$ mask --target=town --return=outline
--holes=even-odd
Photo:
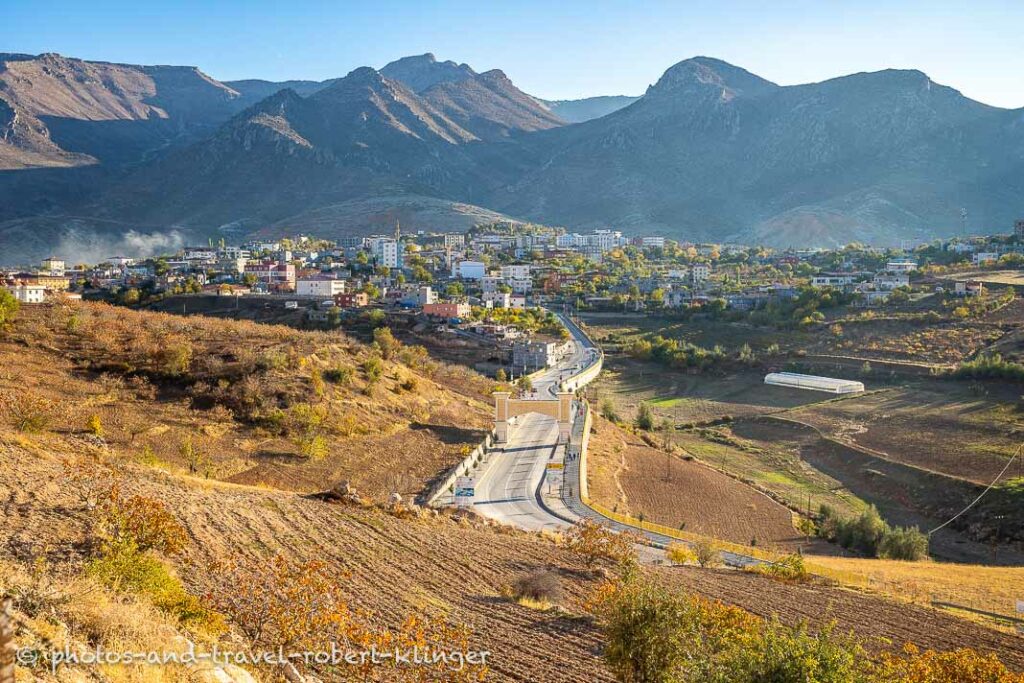
[[[278,309],[301,310],[310,326],[338,327],[348,318],[374,310],[432,323],[432,332],[488,342],[506,353],[495,369],[523,374],[551,366],[567,352],[565,329],[549,316],[528,314],[553,301],[576,311],[656,312],[660,315],[756,315],[813,289],[834,291],[838,302],[866,308],[937,294],[952,297],[972,297],[985,293],[985,274],[1024,266],[1024,221],[1020,219],[1009,234],[951,238],[898,249],[851,245],[838,249],[772,250],[733,244],[694,244],[653,236],[630,237],[609,229],[580,234],[539,225],[503,223],[478,226],[467,233],[419,231],[404,234],[397,223],[394,234],[325,241],[311,236],[182,247],[176,253],[138,259],[113,255],[102,263],[69,265],[60,253],[33,267],[3,273],[3,284],[21,304],[41,303],[52,297],[100,299],[135,307],[179,295],[244,298]],[[803,319],[804,325],[820,321],[820,313]]]

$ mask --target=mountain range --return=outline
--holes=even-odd
[[[961,207],[967,207],[969,230],[1003,231],[1024,212],[1024,110],[1004,110],[976,102],[916,71],[896,70],[855,74],[808,85],[780,86],[721,60],[697,56],[670,67],[641,97],[601,97],[572,101],[546,101],[521,91],[500,69],[478,73],[468,65],[424,55],[402,58],[378,70],[365,66],[330,81],[217,81],[194,67],[142,66],[85,61],[54,55],[0,54],[0,263],[23,260],[53,251],[97,259],[120,249],[168,248],[184,240],[311,231],[326,237],[380,231],[400,220],[408,228],[457,229],[492,220],[529,220],[580,229],[606,227],[686,239],[758,242],[778,246],[836,245],[856,240],[884,244],[951,234],[961,229]]]

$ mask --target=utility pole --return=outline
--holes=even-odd
[[[0,604],[0,683],[15,683],[15,665],[16,655],[14,639],[15,633],[15,625],[12,610],[12,599],[6,595]]]

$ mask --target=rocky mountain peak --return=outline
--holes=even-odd
[[[678,63],[667,69],[657,83],[647,90],[647,96],[672,96],[682,92],[715,90],[720,91],[723,99],[729,99],[741,95],[752,96],[777,89],[777,85],[745,70],[718,59],[699,56]]]
[[[450,82],[458,82],[473,78],[478,74],[467,64],[459,64],[450,60],[439,62],[431,52],[421,55],[405,57],[387,64],[380,71],[385,77],[399,81],[415,92],[419,93],[439,83]]]

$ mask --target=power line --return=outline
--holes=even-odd
[[[1002,470],[992,482],[969,504],[957,514],[942,524],[928,532],[929,537],[937,531],[942,529],[965,513],[981,500],[997,483],[1007,471],[1015,459],[1019,457],[1023,448],[1024,450],[1024,442],[1016,450]]]

